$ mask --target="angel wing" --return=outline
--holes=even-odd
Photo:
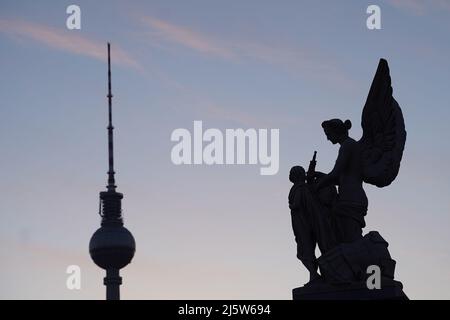
[[[406,140],[406,134],[404,121],[401,109],[397,102],[392,95],[391,79],[388,64],[386,60],[381,58],[362,113],[362,119],[361,123],[363,131],[362,137],[359,141],[362,147],[363,181],[381,188],[390,185],[395,179],[399,171],[401,161]]]

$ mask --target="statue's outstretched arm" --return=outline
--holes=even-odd
[[[319,171],[315,171],[314,176],[315,178],[319,179],[326,175],[325,173]]]

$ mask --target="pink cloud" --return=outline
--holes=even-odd
[[[175,25],[162,20],[151,17],[143,17],[142,22],[157,32],[157,36],[163,39],[179,44],[197,51],[203,53],[221,57],[224,58],[233,58],[234,54],[230,49],[218,43],[216,43],[202,34],[195,32],[186,28]]]
[[[393,6],[403,11],[406,11],[415,15],[421,15],[425,14],[426,10],[426,6],[424,2],[425,1],[411,0],[388,0],[388,4],[389,3]]]
[[[257,42],[253,39],[241,39],[233,41],[222,37],[214,37],[209,33],[189,28],[153,17],[139,17],[135,17],[146,27],[150,27],[150,32],[144,32],[149,37],[148,42],[152,46],[180,54],[180,47],[213,58],[228,60],[235,63],[239,63],[247,61],[256,61],[264,64],[275,65],[291,73],[320,81],[327,81],[334,86],[338,84],[340,88],[350,89],[355,85],[338,66],[336,62],[326,54],[313,49],[280,44],[269,43],[267,39],[262,42]],[[256,127],[272,127],[282,125],[298,124],[300,120],[286,115],[262,115],[243,111],[238,108],[231,108],[213,102],[204,95],[178,83],[177,88],[181,94],[186,95],[195,101],[195,111],[203,116],[218,119],[237,122],[245,126]]]
[[[442,10],[450,11],[450,0],[386,0],[389,4],[403,11],[410,13],[414,15],[421,16],[427,14],[431,11]]]
[[[195,31],[183,26],[178,25],[159,19],[147,16],[142,18],[143,24],[150,27],[154,33],[150,35],[157,41],[152,43],[152,45],[168,49],[167,44],[169,43],[183,46],[187,48],[209,56],[234,60],[255,59],[268,63],[275,64],[279,63],[283,64],[298,65],[308,60],[304,51],[284,47],[267,45],[250,41],[228,41],[225,39],[214,38],[200,31]],[[311,60],[307,63],[311,64]]]
[[[255,42],[254,40],[244,39],[234,41],[224,38],[214,37],[204,32],[198,31],[166,21],[152,17],[147,16],[139,18],[144,26],[150,27],[151,45],[168,50],[176,50],[171,45],[181,46],[188,49],[209,57],[230,60],[235,62],[248,61],[255,61],[278,66],[288,71],[298,74],[305,74],[309,77],[318,78],[321,80],[327,79],[334,83],[339,83],[350,88],[354,85],[337,66],[326,54],[310,48],[291,46],[278,43],[267,43]]]
[[[441,9],[445,10],[450,11],[450,1],[448,0],[435,0],[435,4]]]
[[[83,37],[76,32],[63,29],[58,29],[34,23],[21,20],[16,20],[0,19],[0,32],[4,33],[18,40],[29,39],[52,48],[78,55],[90,57],[102,61],[106,61],[106,43],[96,41]],[[117,64],[138,69],[140,68],[139,63],[121,48],[113,44],[112,48],[114,56],[113,62]]]

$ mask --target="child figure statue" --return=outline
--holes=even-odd
[[[315,249],[317,244],[322,253],[326,252],[335,245],[334,235],[330,227],[329,214],[331,203],[335,199],[336,193],[335,188],[330,188],[322,189],[320,194],[316,194],[314,185],[317,177],[323,175],[319,172],[316,173],[310,164],[307,176],[303,167],[299,166],[292,167],[289,175],[289,179],[293,184],[288,197],[289,205],[291,212],[292,227],[297,245],[297,257],[304,265],[310,273],[310,282],[319,278],[317,259],[315,255]],[[315,164],[315,155],[311,162]]]

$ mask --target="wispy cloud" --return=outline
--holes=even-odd
[[[403,11],[414,14],[415,15],[421,15],[425,14],[426,10],[426,6],[424,2],[425,1],[411,0],[387,0],[388,3],[393,6]]]
[[[387,3],[397,8],[402,11],[415,15],[420,16],[430,13],[432,11],[440,10],[444,10],[450,12],[450,0],[386,0]]]
[[[86,38],[80,35],[75,31],[71,31],[62,29],[58,29],[27,21],[12,19],[0,19],[0,32],[19,40],[30,39],[46,46],[73,54],[90,57],[102,61],[107,59],[105,52],[105,43]],[[113,45],[112,49],[114,53],[114,57],[113,62],[117,64],[138,69],[140,68],[139,63],[135,60],[126,52],[117,45]]]
[[[221,37],[214,37],[205,32],[199,31],[150,16],[145,16],[140,18],[141,23],[150,29],[149,36],[151,45],[170,50],[178,51],[180,46],[184,48],[211,58],[225,59],[237,62],[244,61],[255,61],[273,65],[277,65],[287,70],[297,73],[306,72],[313,77],[327,78],[337,82],[349,84],[349,81],[332,60],[324,53],[310,48],[290,46],[277,43],[267,43],[271,41],[266,39],[264,43],[255,41],[250,39],[243,39],[238,41],[226,39]]]
[[[236,55],[231,50],[220,44],[215,42],[201,34],[180,26],[158,19],[151,17],[143,17],[142,22],[151,28],[156,31],[155,36],[162,40],[170,41],[184,46],[205,54],[217,56],[224,58],[232,58]]]
[[[192,29],[172,22],[149,16],[136,18],[149,30],[144,31],[150,45],[179,54],[183,54],[190,51],[211,58],[226,60],[233,63],[254,62],[276,66],[286,71],[311,79],[322,81],[324,80],[344,88],[353,88],[354,84],[338,66],[334,60],[325,53],[309,48],[291,46],[271,43],[270,38],[259,42],[252,39],[231,40],[223,37],[214,36],[207,32]],[[247,127],[274,127],[282,125],[298,124],[299,120],[286,115],[261,115],[260,113],[246,112],[236,107],[227,107],[220,103],[213,102],[203,94],[183,85],[178,85],[179,93],[195,102],[194,111],[204,117],[236,122]]]

